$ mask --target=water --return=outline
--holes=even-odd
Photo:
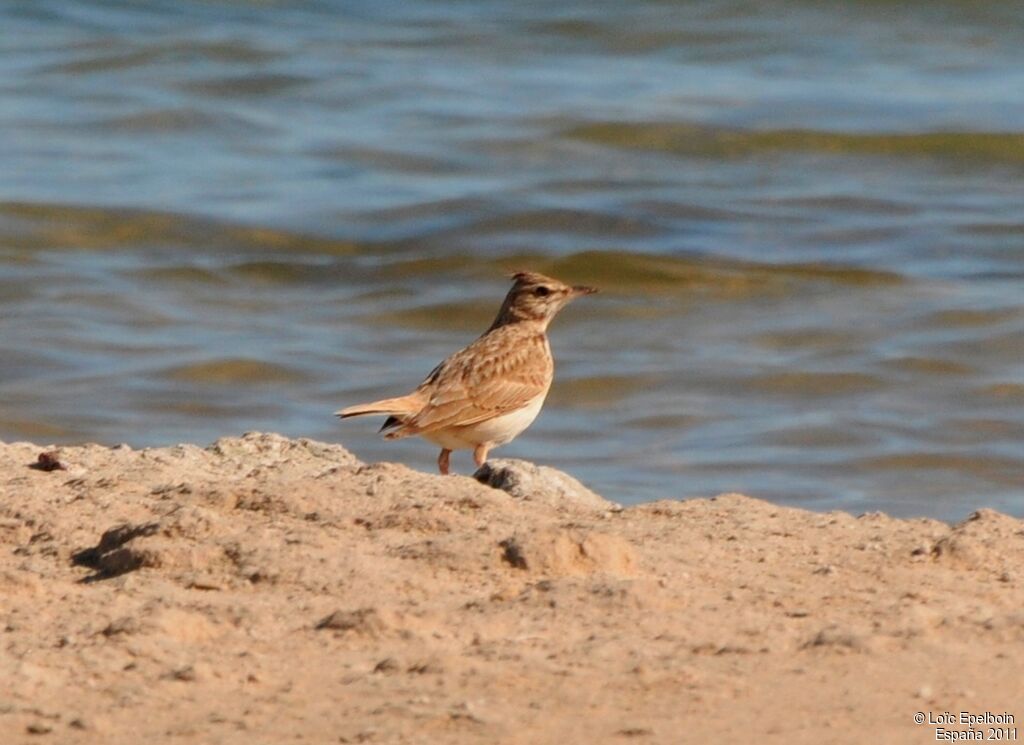
[[[559,372],[548,405],[531,430],[497,454],[533,459],[570,471],[610,498],[627,502],[737,490],[788,504],[957,519],[984,505],[1024,516],[1024,9],[1010,2],[564,2],[64,2],[0,3],[0,376],[0,439],[158,445],[260,429],[341,442],[365,459],[390,459],[431,470],[436,453],[426,442],[379,442],[372,421],[336,422],[330,413],[343,405],[406,391],[442,358],[487,328],[513,269],[532,268],[604,289],[564,311],[551,330]],[[470,470],[467,454],[456,454],[456,470]]]

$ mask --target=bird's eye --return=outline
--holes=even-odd
[[[547,297],[550,293],[550,289],[544,286],[540,286],[534,289],[534,295],[541,297]]]

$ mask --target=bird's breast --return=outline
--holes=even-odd
[[[536,397],[524,407],[493,418],[473,426],[475,430],[474,435],[481,442],[491,443],[495,447],[509,442],[530,426],[539,414],[546,397],[547,391]]]
[[[473,449],[478,445],[487,443],[491,448],[507,444],[532,424],[542,407],[548,391],[544,391],[525,406],[481,422],[459,427],[448,427],[438,430],[421,433],[424,438],[441,447],[453,450]]]

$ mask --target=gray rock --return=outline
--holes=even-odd
[[[555,507],[583,508],[588,510],[607,511],[621,511],[621,506],[604,498],[587,488],[574,478],[556,469],[516,459],[495,459],[487,462],[472,475],[476,480],[491,487],[505,491],[516,499],[541,503]]]

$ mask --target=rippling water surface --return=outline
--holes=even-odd
[[[422,441],[380,442],[370,421],[336,422],[330,413],[345,404],[401,392],[488,325],[514,268],[533,268],[605,290],[567,309],[551,329],[559,372],[546,408],[530,431],[498,454],[534,459],[571,471],[605,495],[625,502],[737,490],[795,505],[957,518],[982,505],[1024,515],[1024,10],[1010,2],[573,2],[117,2],[40,0],[0,5],[0,368],[0,438],[168,445],[259,428],[341,442],[365,459],[396,459],[429,470],[437,453]],[[470,470],[468,455],[456,454],[456,470]]]

